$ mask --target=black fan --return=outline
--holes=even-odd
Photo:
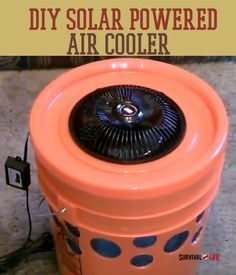
[[[70,130],[74,140],[80,147],[88,153],[100,159],[117,163],[142,163],[162,157],[176,148],[182,139],[185,131],[185,119],[183,113],[176,103],[163,93],[145,87],[130,85],[118,85],[98,89],[81,99],[74,107],[70,115],[69,124]]]

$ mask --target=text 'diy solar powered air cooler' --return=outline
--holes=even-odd
[[[227,116],[221,100],[211,87],[194,75],[178,67],[155,61],[131,58],[120,58],[96,62],[76,68],[62,75],[47,86],[38,97],[33,106],[30,119],[30,133],[35,153],[41,189],[52,211],[52,222],[57,255],[61,274],[66,275],[78,274],[89,275],[190,275],[195,274],[197,261],[179,261],[179,254],[195,254],[199,253],[209,207],[218,190],[224,159],[227,131]]]

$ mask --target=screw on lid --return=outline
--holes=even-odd
[[[76,103],[70,115],[69,122],[69,126],[71,134],[74,140],[83,150],[97,158],[111,162],[129,164],[141,163],[157,159],[164,156],[174,150],[179,144],[183,138],[186,126],[184,115],[176,103],[163,93],[144,87],[132,85],[118,85],[98,89],[86,96]]]

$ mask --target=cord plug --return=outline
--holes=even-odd
[[[14,187],[19,189],[26,190],[30,184],[30,163],[21,159],[22,158],[18,156],[14,158],[15,157],[8,156],[8,157],[5,163],[6,183],[6,184]]]

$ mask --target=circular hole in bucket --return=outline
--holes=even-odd
[[[180,233],[175,235],[169,239],[165,245],[164,250],[166,252],[171,252],[175,251],[181,247],[183,245],[187,238],[189,234],[189,232],[188,231],[184,231]]]
[[[192,243],[194,244],[198,241],[203,228],[204,227],[200,227],[194,235],[192,239]]]
[[[67,222],[65,222],[65,224],[69,232],[76,237],[80,237],[80,232],[78,228],[78,227],[75,226]]]
[[[143,267],[148,265],[152,263],[153,261],[153,256],[151,255],[146,254],[142,255],[138,255],[133,257],[130,262],[133,266],[139,267]]]
[[[204,215],[205,211],[202,212],[197,216],[196,221],[198,223],[201,221]]]
[[[113,258],[117,257],[121,254],[121,250],[119,246],[115,243],[109,240],[103,239],[92,239],[91,241],[91,245],[94,251],[100,255],[109,258]]]
[[[146,237],[138,237],[133,240],[133,244],[137,247],[142,248],[148,247],[154,245],[157,239],[157,237],[155,236],[148,236]]]
[[[76,241],[72,239],[66,238],[66,242],[72,252],[73,252],[80,255],[82,254],[82,252],[79,245]]]

